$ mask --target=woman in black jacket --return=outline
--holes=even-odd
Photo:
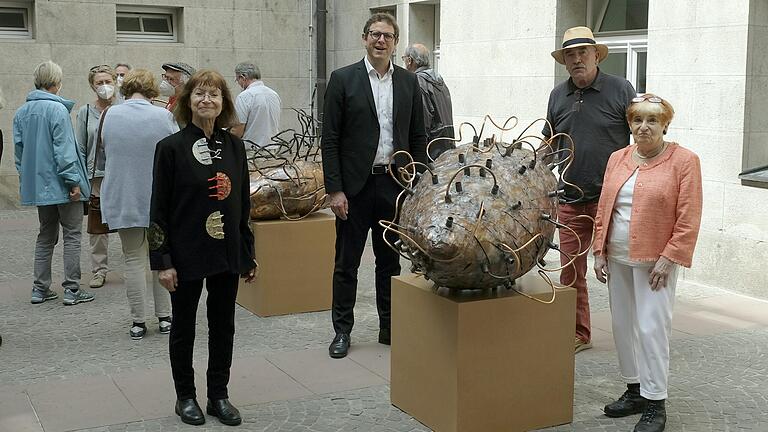
[[[160,282],[171,294],[173,319],[170,337],[170,359],[177,396],[175,410],[184,423],[199,425],[206,421],[196,399],[192,361],[197,308],[204,280],[208,290],[207,311],[209,330],[209,358],[207,374],[208,402],[206,411],[228,425],[241,424],[241,418],[237,409],[229,403],[227,390],[233,351],[235,299],[240,275],[250,281],[255,277],[254,238],[249,226],[249,178],[243,142],[223,129],[233,123],[235,112],[231,96],[224,79],[219,73],[211,70],[198,71],[186,84],[175,109],[176,120],[187,127],[157,143],[155,154],[149,237],[151,268],[159,271]]]

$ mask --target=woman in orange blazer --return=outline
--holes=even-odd
[[[638,432],[658,432],[664,430],[666,422],[665,404],[669,369],[669,342],[678,266],[690,267],[699,229],[702,209],[702,184],[699,158],[692,152],[676,143],[663,140],[674,113],[670,103],[651,93],[633,99],[627,111],[627,118],[635,143],[612,154],[608,162],[596,216],[594,248],[595,261],[594,268],[598,280],[608,283],[614,337],[622,377],[629,388],[619,399],[605,406],[604,411],[609,418],[644,413],[634,430]]]

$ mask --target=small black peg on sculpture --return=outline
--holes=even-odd
[[[547,213],[542,213],[540,217],[543,220],[551,220],[551,215]]]
[[[480,167],[479,172],[480,177],[486,177],[486,172],[485,168],[481,168]]]
[[[470,176],[471,174],[471,172],[470,167],[465,167],[463,171],[464,176]]]
[[[464,164],[465,162],[465,155],[463,153],[459,153],[458,158],[460,164]]]
[[[460,181],[455,183],[456,192],[460,192],[459,193],[463,191],[463,187]]]
[[[491,194],[495,196],[498,195],[499,191],[499,186],[496,184],[492,187]]]
[[[491,169],[492,167],[492,159],[486,159],[485,164],[486,168]]]
[[[526,172],[527,168],[525,165],[523,165],[519,168],[518,173],[522,175],[523,174]]]
[[[438,183],[438,176],[434,174],[432,176],[432,183],[433,185],[437,185]]]
[[[511,207],[513,210],[517,210],[521,208],[522,207],[522,203],[519,201]]]
[[[451,228],[453,224],[453,217],[451,217],[449,216],[446,221],[446,228]]]

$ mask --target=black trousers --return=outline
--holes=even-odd
[[[207,395],[209,399],[223,399],[228,398],[227,386],[229,381],[235,328],[234,317],[239,275],[231,273],[221,273],[205,278],[206,286],[208,291],[207,304],[207,313],[209,334],[208,341]],[[178,399],[196,398],[196,391],[194,381],[193,356],[197,310],[202,291],[203,279],[190,281],[179,281],[176,291],[171,293],[172,311],[173,315],[169,346],[172,373]]]
[[[378,224],[379,220],[391,220],[394,214],[396,197],[402,189],[388,174],[371,174],[360,192],[352,198],[348,197],[348,217],[346,221],[336,218],[335,264],[333,276],[333,295],[332,318],[335,333],[350,333],[354,324],[354,310],[358,278],[358,270],[369,230],[372,234],[372,244],[375,257],[375,278],[376,298],[380,328],[390,328],[391,306],[391,277],[400,274],[399,255],[384,242],[382,235],[384,229]],[[397,236],[389,232],[386,236],[392,244],[397,240]]]

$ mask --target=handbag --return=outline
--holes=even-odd
[[[92,193],[91,194],[88,201],[87,220],[87,233],[96,235],[116,232],[116,230],[110,230],[107,224],[103,222],[102,217],[100,203],[100,198]],[[95,177],[96,165],[96,159],[100,150],[103,151],[102,130],[104,120],[109,107],[106,107],[101,114],[99,125],[97,131],[97,142],[91,178]],[[86,132],[87,130],[87,121],[88,117],[86,117]]]

